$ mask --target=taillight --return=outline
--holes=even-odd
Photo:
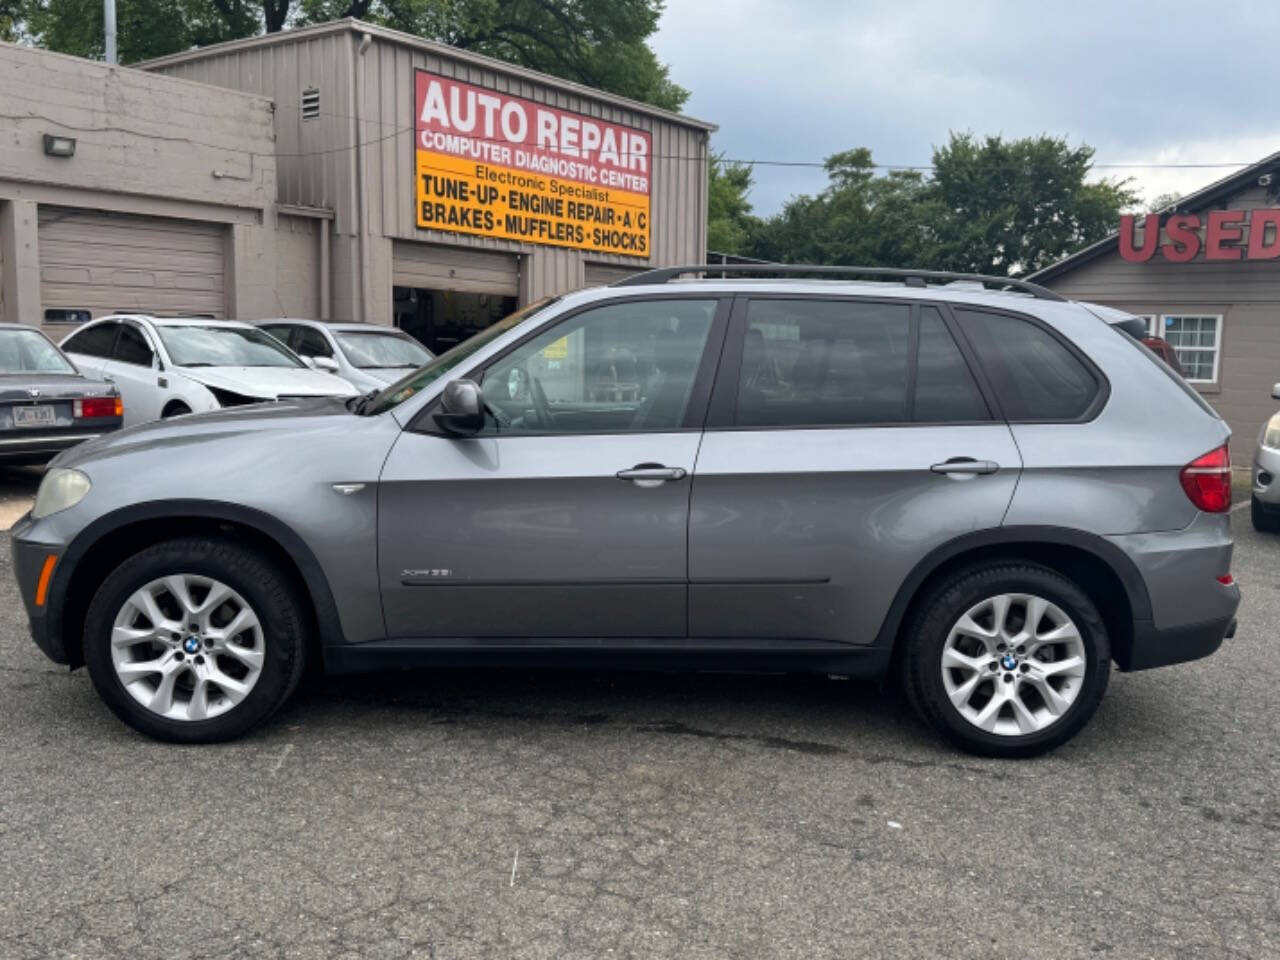
[[[109,397],[87,397],[73,401],[73,414],[76,419],[111,417],[121,417],[123,412],[122,401],[119,396]]]
[[[1187,495],[1194,505],[1202,511],[1214,513],[1228,512],[1231,505],[1231,471],[1228,447],[1224,445],[1205,454],[1188,464],[1180,473],[1180,482]]]

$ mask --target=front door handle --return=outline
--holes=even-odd
[[[934,473],[965,476],[995,474],[999,469],[999,465],[992,461],[961,457],[954,457],[942,463],[933,464],[929,469]]]
[[[688,473],[684,468],[670,467],[655,463],[641,463],[632,468],[618,471],[616,477],[623,480],[628,480],[641,487],[656,487],[666,482],[682,480]]]

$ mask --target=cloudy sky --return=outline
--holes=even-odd
[[[693,92],[684,112],[720,124],[712,148],[731,158],[806,161],[856,146],[868,146],[881,164],[927,165],[933,145],[945,142],[951,130],[1018,137],[1046,132],[1096,147],[1095,164],[1252,162],[1280,149],[1280,24],[1274,3],[1221,0],[1217,2],[1052,0],[732,0],[669,0],[654,47],[677,81]],[[752,198],[757,213],[774,213],[791,194],[818,192],[826,183],[821,169],[757,167]],[[1192,169],[1130,167],[1098,170],[1099,175],[1131,176],[1146,199],[1171,191],[1188,193],[1233,171],[1231,167]]]

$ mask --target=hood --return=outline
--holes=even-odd
[[[304,368],[274,367],[180,367],[175,370],[194,381],[209,387],[228,391],[248,397],[273,400],[283,396],[352,396],[360,393],[349,382],[331,373]]]
[[[235,440],[257,434],[280,432],[289,445],[299,441],[308,431],[333,429],[356,417],[347,408],[345,399],[334,397],[318,397],[230,408],[143,423],[85,441],[61,453],[50,465],[69,467],[149,449],[169,449],[177,453],[180,449],[210,442]]]
[[[16,401],[33,402],[45,399],[74,398],[88,396],[108,396],[118,393],[113,386],[100,380],[96,381],[79,374],[60,374],[29,373],[0,375],[0,402],[12,402]],[[31,394],[32,389],[40,392],[35,398]]]

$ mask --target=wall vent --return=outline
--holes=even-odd
[[[301,95],[301,114],[303,120],[317,119],[320,114],[320,93],[318,89],[314,88],[304,89]]]

